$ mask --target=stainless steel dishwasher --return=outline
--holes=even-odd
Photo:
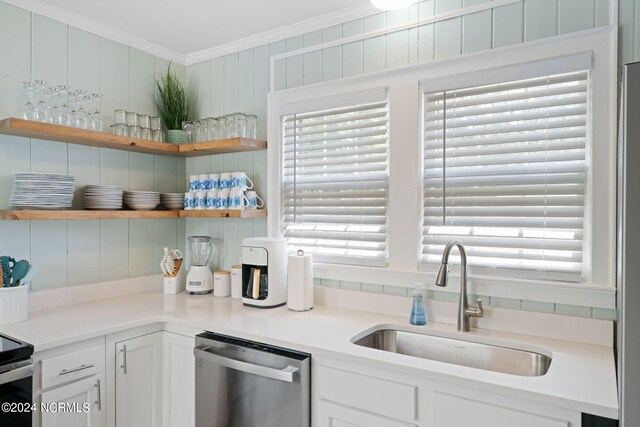
[[[310,355],[261,343],[243,340],[219,334],[207,332],[196,336],[196,342],[194,352],[196,360],[196,427],[310,427]]]

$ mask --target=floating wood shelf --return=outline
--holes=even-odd
[[[264,209],[259,209],[257,210],[192,210],[184,211],[186,210],[179,211],[180,217],[193,218],[258,218],[267,216],[267,211]]]
[[[235,138],[186,144],[180,146],[163,142],[158,142],[75,128],[14,118],[0,119],[0,134],[4,134],[16,136],[63,142],[82,145],[153,154],[188,157],[267,149],[267,142],[248,138]]]
[[[267,217],[267,210],[216,210],[188,211],[136,210],[4,210],[0,211],[0,220],[24,221],[29,220],[86,220],[109,219],[139,219],[162,218],[248,218]]]

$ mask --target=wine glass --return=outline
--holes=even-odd
[[[38,90],[39,98],[38,102],[35,106],[34,110],[34,114],[35,120],[42,122],[50,122],[50,108],[45,101],[46,88],[47,82],[40,80],[33,80]]]
[[[58,123],[67,126],[71,126],[72,121],[71,118],[71,110],[69,107],[69,92],[71,88],[65,85],[59,85],[57,93],[58,95]]]
[[[93,102],[92,125],[92,130],[101,132],[103,130],[104,122],[103,118],[100,112],[100,100],[103,96],[102,94],[94,93],[90,95]]]
[[[23,119],[28,120],[34,120],[35,118],[34,106],[33,102],[34,94],[36,86],[33,82],[22,82],[23,87],[26,93],[27,100],[21,108],[20,111],[20,115]]]
[[[86,129],[88,121],[88,115],[84,107],[86,101],[87,91],[83,90],[76,90],[74,96],[75,94],[75,108],[76,106],[75,115],[75,126],[79,128]]]
[[[48,87],[45,91],[45,97],[46,103],[49,107],[49,115],[48,122],[54,124],[60,124],[60,120],[58,104],[58,87]]]

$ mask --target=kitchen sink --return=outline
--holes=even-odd
[[[507,344],[496,345],[460,339],[394,329],[393,328],[376,330],[354,341],[356,345],[384,351],[463,366],[521,376],[542,376],[546,374],[552,362],[552,358],[540,352],[513,347]]]

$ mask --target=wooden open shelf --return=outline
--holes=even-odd
[[[24,221],[29,220],[85,220],[108,219],[138,219],[161,218],[255,218],[267,216],[267,211],[263,209],[258,210],[204,210],[200,211],[156,210],[0,210],[0,220]]]
[[[259,209],[257,210],[183,210],[179,211],[179,216],[186,218],[259,218],[267,216],[267,210],[263,209]]]
[[[7,118],[0,121],[0,133],[9,135],[70,143],[74,144],[161,155],[168,155],[186,157],[199,156],[247,151],[262,150],[267,148],[267,142],[248,138],[236,138],[179,145],[122,136],[58,125],[25,120],[16,118]]]

